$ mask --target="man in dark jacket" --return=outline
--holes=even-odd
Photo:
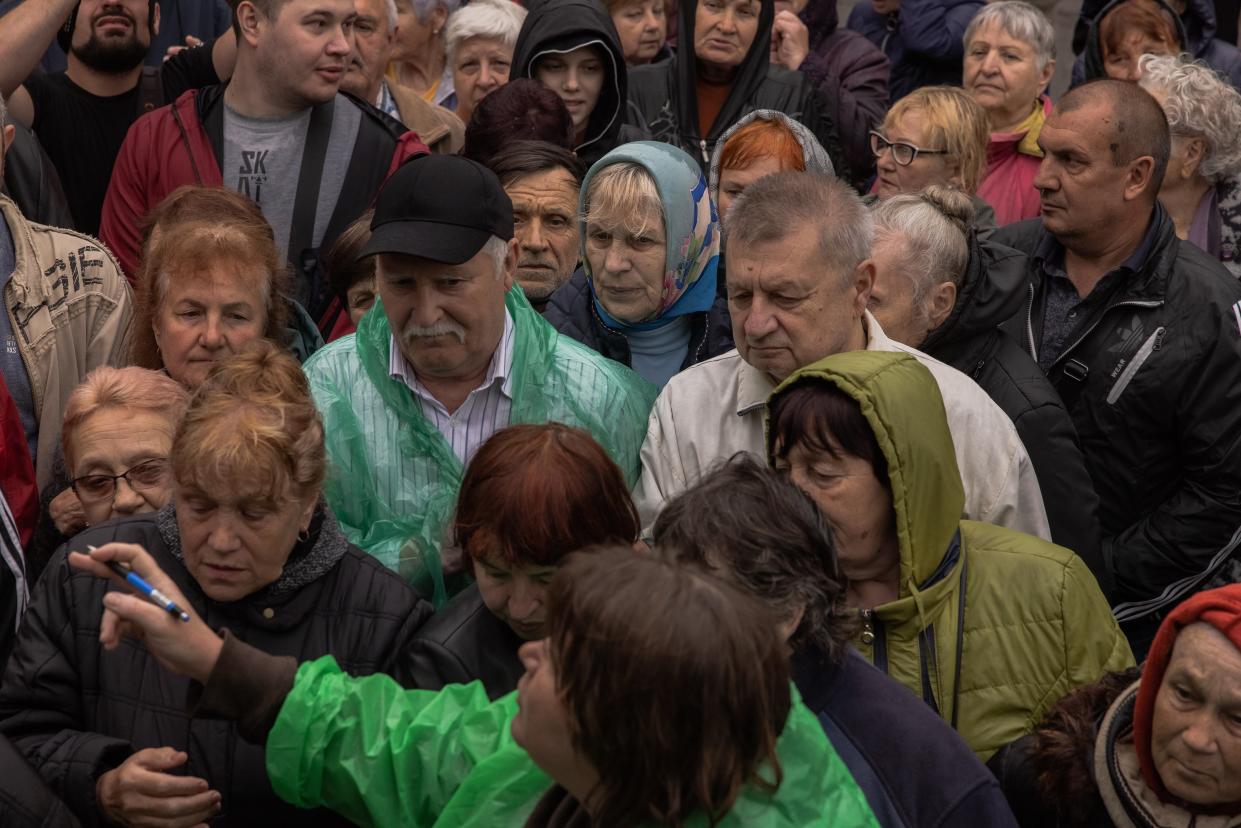
[[[331,299],[318,254],[366,210],[387,175],[405,159],[428,151],[415,135],[365,103],[337,92],[352,51],[351,28],[355,12],[352,0],[289,0],[273,5],[270,19],[252,0],[239,3],[236,66],[229,84],[185,92],[171,105],[145,115],[134,124],[119,152],[104,206],[100,234],[132,281],[139,268],[142,221],[173,190],[183,185],[228,186],[259,203],[295,273],[293,298],[327,329],[322,316]],[[303,33],[302,18],[313,10],[323,19],[312,36]]]
[[[1005,324],[1048,374],[1074,420],[1100,503],[1104,562],[1113,580],[1116,613],[1141,659],[1161,613],[1195,591],[1234,556],[1241,525],[1241,286],[1217,261],[1176,237],[1174,225],[1156,199],[1171,148],[1166,117],[1157,102],[1133,83],[1101,79],[1069,92],[1049,117],[1038,140],[1046,155],[1034,183],[1041,193],[1042,218],[1000,228],[993,239],[1028,253],[1030,285],[1027,305]]]
[[[918,698],[867,662],[849,643],[856,629],[856,614],[845,609],[845,585],[838,572],[833,539],[818,508],[792,484],[747,455],[739,455],[670,501],[654,526],[656,553],[689,565],[703,566],[767,603],[790,644],[792,677],[806,705],[816,714],[831,743],[862,789],[881,828],[1015,828],[1016,824],[996,781],[957,734]]]
[[[673,58],[658,64],[632,68],[630,72],[628,120],[645,137],[676,145],[698,160],[705,175],[719,137],[742,116],[757,109],[772,109],[783,113],[808,126],[828,152],[836,169],[847,169],[836,127],[814,83],[801,74],[770,63],[770,45],[774,14],[774,0],[722,0],[709,10],[693,0],[679,3],[678,49]]]
[[[1182,51],[1214,69],[1236,87],[1241,89],[1241,51],[1234,45],[1216,37],[1217,17],[1212,0],[1156,0],[1176,22]],[[1073,49],[1079,56],[1073,65],[1072,82],[1075,86],[1085,81],[1106,76],[1104,71],[1098,31],[1101,20],[1126,0],[1084,0],[1074,32]]]
[[[984,4],[982,0],[860,0],[849,15],[847,27],[863,35],[880,49],[891,61],[892,69],[889,85],[892,103],[923,86],[942,84],[959,85],[962,77],[962,62],[964,54],[964,32],[973,16]]]
[[[828,112],[836,125],[853,180],[864,180],[874,173],[875,157],[870,147],[869,132],[881,123],[889,105],[890,60],[858,32],[839,27],[836,0],[777,0],[777,14],[773,25],[772,62],[800,72],[819,88]]]
[[[523,24],[513,51],[511,78],[529,78],[539,80],[563,99],[572,116],[575,130],[575,152],[587,168],[617,145],[625,117],[624,109],[628,96],[627,69],[618,34],[604,6],[596,0],[547,0],[532,7]],[[588,65],[574,59],[574,53],[590,60]],[[601,71],[602,79],[592,79],[588,75]]]

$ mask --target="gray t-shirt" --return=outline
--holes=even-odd
[[[19,413],[25,433],[32,461],[35,460],[38,436],[38,426],[33,395],[28,373],[20,352],[7,307],[0,307],[0,372]],[[16,265],[14,244],[6,220],[0,214],[0,296],[3,296]]]
[[[288,118],[258,119],[241,115],[226,106],[224,121],[224,152],[223,167],[225,185],[256,201],[273,229],[278,250],[283,254],[288,253],[294,208],[311,110],[306,110]],[[335,100],[331,132],[322,172],[313,235],[313,245],[317,248],[321,243],[341,191],[357,137],[362,115],[358,107],[346,97],[338,95]]]

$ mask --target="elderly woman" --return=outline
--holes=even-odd
[[[985,169],[989,124],[986,113],[964,90],[956,87],[937,86],[921,88],[898,101],[889,111],[880,128],[870,133],[872,150],[876,156],[877,176],[872,191],[881,199],[904,193],[915,194],[932,185],[943,185],[960,190],[971,196],[975,209],[975,225],[987,235],[995,228],[995,212],[976,194]]]
[[[526,18],[514,50],[514,76],[536,79],[564,101],[573,122],[573,150],[587,167],[596,162],[617,145],[624,121],[628,87],[625,60],[618,34],[606,11],[598,0],[543,0]]]
[[[225,188],[183,187],[172,194],[152,212],[136,287],[137,307],[132,348],[133,365],[163,371],[190,390],[197,388],[217,360],[237,352],[246,343],[263,337],[281,341],[288,309],[281,298],[286,288],[287,273],[275,243],[273,231],[253,201]]]
[[[268,773],[278,794],[303,807],[327,805],[358,824],[493,828],[551,828],[555,826],[705,825],[723,828],[800,828],[830,814],[833,828],[869,828],[876,823],[865,799],[812,715],[791,693],[785,650],[766,607],[711,575],[640,556],[624,545],[572,557],[553,578],[548,591],[547,638],[523,644],[519,655],[525,668],[517,693],[489,702],[480,683],[404,692],[387,676],[347,677],[330,657],[298,666],[295,658],[274,658],[228,634],[222,639],[193,616],[187,626],[132,595],[110,603],[107,642],[115,646],[126,622],[167,665],[203,684],[199,711],[242,719],[242,734],[266,747]],[[102,561],[120,558],[176,600],[176,587],[141,550],[116,544],[75,559],[75,565],[107,578]]]
[[[717,295],[718,224],[704,177],[691,157],[674,147],[657,142],[635,142],[612,151],[589,170],[581,188],[580,203],[583,268],[552,294],[544,316],[558,331],[629,367],[660,388],[682,369],[732,349],[733,345],[726,301]]]
[[[656,554],[707,569],[766,603],[790,649],[793,678],[806,705],[813,711],[868,797],[881,828],[1014,828],[1013,817],[994,779],[957,735],[928,706],[891,679],[874,670],[849,642],[857,630],[857,617],[845,606],[845,583],[838,570],[832,534],[814,503],[801,491],[750,454],[740,454],[706,473],[698,482],[669,501],[654,526]]]
[[[679,3],[678,47],[672,59],[653,65],[634,67],[629,74],[629,122],[647,137],[680,147],[697,160],[705,173],[721,135],[745,113],[758,109],[777,110],[804,123],[829,151],[836,169],[846,169],[832,117],[821,104],[815,85],[801,74],[770,62],[770,46],[774,12],[774,0],[685,0]]]
[[[986,5],[973,19],[965,32],[964,88],[987,113],[990,131],[986,169],[976,194],[994,208],[998,226],[1040,216],[1039,194],[1033,185],[1043,154],[1037,142],[1043,124],[1052,104],[1044,92],[1055,71],[1055,31],[1043,12],[1022,0],[1004,0]]]
[[[637,540],[641,526],[623,474],[603,449],[586,432],[557,423],[542,425],[519,425],[502,430],[484,444],[469,464],[459,493],[454,523],[455,541],[467,560],[476,582],[450,602],[420,632],[414,643],[413,683],[423,689],[438,689],[447,684],[481,680],[489,698],[496,699],[514,690],[524,670],[518,652],[523,642],[547,636],[547,591],[554,574],[570,553],[596,544],[611,543],[632,544]]]
[[[969,375],[1009,415],[1030,455],[1042,491],[1054,542],[1076,552],[1103,583],[1108,583],[1097,516],[1098,501],[1066,409],[1041,368],[1017,342],[999,329],[1026,296],[1026,259],[1007,248],[979,240],[970,230],[973,214],[969,200],[962,192],[934,185],[918,194],[894,196],[873,206],[875,230],[871,261],[875,280],[867,307],[890,338],[933,356]]]
[[[1212,69],[1198,63],[1186,63],[1175,57],[1144,56],[1140,61],[1142,76],[1139,83],[1160,102],[1168,118],[1172,137],[1171,154],[1158,197],[1175,224],[1177,235],[1221,260],[1234,276],[1241,277],[1241,99],[1241,94]]]
[[[753,182],[769,174],[787,171],[807,171],[834,174],[835,170],[827,153],[807,127],[782,113],[769,110],[758,110],[745,116],[722,135],[711,163],[709,185],[717,206],[720,220],[724,220],[733,201]]]
[[[1134,658],[1094,578],[1080,558],[1065,548],[1003,527],[961,519],[964,495],[941,395],[930,372],[911,355],[892,352],[862,351],[837,354],[793,373],[769,398],[768,459],[816,502],[833,529],[841,571],[848,581],[847,599],[863,621],[856,645],[873,664],[917,695],[951,725],[982,760],[1027,731],[1059,696],[1110,671],[1132,666]]]
[[[442,104],[454,94],[453,72],[447,57],[446,37],[444,32],[447,22],[460,6],[459,0],[397,0],[396,46],[389,72],[390,77],[399,84],[408,87],[432,104]]]
[[[161,659],[136,642],[104,654],[92,644],[116,629],[107,622],[100,628],[99,607],[119,597],[106,581],[72,575],[67,553],[109,544],[156,561],[176,586],[178,604],[213,628],[225,628],[267,652],[307,659],[330,654],[349,672],[364,675],[381,669],[405,675],[409,639],[430,611],[403,581],[346,541],[318,495],[326,471],[322,425],[298,363],[270,342],[257,342],[217,366],[199,388],[171,444],[172,501],[159,512],[112,520],[76,536],[52,561],[35,591],[0,687],[0,731],[13,741],[84,823],[136,823],[153,812],[191,825],[218,815],[232,824],[336,824],[332,814],[298,812],[277,800],[263,770],[262,749],[241,740],[234,726],[191,720],[182,708],[189,682],[161,668]]]
[[[446,36],[448,65],[452,74],[454,93],[442,102],[443,106],[453,110],[464,123],[469,123],[473,110],[486,95],[506,84],[509,80],[514,47],[526,15],[526,9],[508,0],[475,0],[453,14],[448,23]]]
[[[671,52],[666,43],[668,22],[664,0],[604,0],[604,4],[617,31],[627,66],[636,66],[659,62],[671,56]]]
[[[1105,77],[1134,81],[1140,78],[1140,59],[1143,54],[1176,55],[1186,48],[1188,37],[1184,24],[1173,8],[1162,0],[1113,0],[1100,10],[1089,28],[1084,52],[1074,65],[1073,84]]]
[[[1241,823],[1241,729],[1238,725],[1239,689],[1241,685],[1241,585],[1234,584],[1196,594],[1178,606],[1163,620],[1142,670],[1110,675],[1061,699],[1034,732],[995,755],[990,763],[1023,828],[1057,825],[1061,828],[1178,828],[1182,826],[1235,826]]]

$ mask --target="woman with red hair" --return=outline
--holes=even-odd
[[[476,582],[455,598],[420,631],[414,643],[412,686],[435,690],[447,684],[481,680],[490,698],[497,698],[514,690],[524,670],[517,653],[522,643],[546,637],[546,590],[564,558],[576,550],[604,543],[634,544],[641,528],[622,471],[587,432],[556,423],[542,425],[517,425],[498,432],[479,449],[467,468],[459,494],[453,528],[455,539]]]

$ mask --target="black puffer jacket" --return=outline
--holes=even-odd
[[[85,825],[100,824],[95,795],[96,779],[140,749],[169,746],[188,753],[188,763],[177,772],[204,778],[221,794],[223,810],[212,825],[344,825],[348,822],[331,812],[298,810],[278,799],[269,786],[262,747],[241,740],[234,723],[189,718],[186,711],[189,680],[163,669],[140,643],[127,638],[117,651],[104,652],[98,643],[103,594],[120,586],[70,569],[66,552],[115,541],[142,544],[184,593],[198,614],[214,629],[228,628],[236,637],[268,653],[309,660],[331,653],[346,671],[359,676],[383,671],[407,679],[409,640],[432,611],[409,586],[367,554],[348,544],[331,516],[318,518],[308,541],[296,546],[280,580],[241,601],[224,604],[207,598],[181,562],[174,513],[165,511],[108,522],[78,535],[56,554],[38,585],[0,687],[0,727]]]
[[[562,53],[593,43],[606,53],[605,67],[607,76],[589,120],[583,141],[573,149],[587,168],[616,146],[625,118],[625,104],[628,94],[627,68],[618,35],[611,18],[602,4],[593,0],[547,0],[536,5],[532,4],[514,48],[511,77],[516,78],[533,78],[538,58],[548,53]]]
[[[630,348],[624,333],[608,326],[597,313],[585,272],[579,268],[570,280],[553,292],[543,313],[544,318],[560,333],[571,337],[610,359],[632,368]],[[689,350],[681,370],[731,350],[734,344],[726,297],[717,291],[716,299],[708,311],[688,315],[691,327]]]
[[[477,585],[472,585],[454,598],[423,627],[412,642],[412,666],[410,685],[422,689],[437,690],[449,684],[481,680],[489,697],[494,700],[515,690],[524,670],[517,653],[523,641],[509,626],[486,608]]]
[[[1081,321],[1047,374],[1073,420],[1100,503],[1104,562],[1113,578],[1116,616],[1121,622],[1138,623],[1148,631],[1161,612],[1197,590],[1231,558],[1237,558],[1241,535],[1241,285],[1215,260],[1191,244],[1179,240],[1168,214],[1157,205],[1152,215],[1156,237],[1143,267],[1119,284],[1100,309]],[[1044,231],[1038,219],[1001,227],[992,238],[1031,255],[1026,303],[1004,326],[1037,359],[1045,297],[1041,263],[1035,254]],[[1131,627],[1127,631],[1132,641],[1142,634]]]
[[[54,795],[45,783],[12,743],[0,735],[0,822],[7,828],[77,828],[80,824],[61,800]]]
[[[829,154],[836,170],[849,170],[841,148],[836,127],[814,84],[800,73],[770,64],[770,42],[774,10],[773,0],[762,0],[757,33],[736,75],[728,98],[710,129],[705,131],[698,123],[697,72],[693,42],[697,1],[686,0],[680,4],[677,52],[666,62],[631,68],[629,75],[628,122],[645,137],[678,146],[698,160],[705,175],[720,136],[744,115],[757,109],[772,109],[783,113],[808,126]]]
[[[1072,420],[1045,374],[1015,339],[999,330],[998,326],[1020,310],[1026,295],[1026,255],[992,242],[981,242],[971,233],[971,253],[953,313],[918,347],[927,353],[969,375],[1013,421],[1038,477],[1054,542],[1075,551],[1086,562],[1107,593],[1106,572],[1101,555],[1097,497],[1082,454]]]

